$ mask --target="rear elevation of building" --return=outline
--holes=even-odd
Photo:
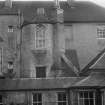
[[[60,3],[56,0],[56,2],[52,2],[30,1],[26,2],[22,1],[21,2],[17,1],[5,0],[7,1],[0,1],[0,105],[104,105],[105,103],[105,41],[105,9],[97,5],[90,2],[60,2]]]

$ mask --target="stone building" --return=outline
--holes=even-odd
[[[23,2],[7,0],[5,2],[0,0],[0,105],[47,105],[104,105],[105,101],[104,97],[105,95],[105,66],[104,62],[105,58],[105,47],[104,49],[105,41],[105,9],[97,5],[90,2],[68,2],[60,2],[56,0],[55,2],[45,2],[33,1]]]

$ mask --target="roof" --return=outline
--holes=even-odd
[[[76,50],[72,49],[68,50],[66,50],[64,55],[63,53],[61,56],[61,64],[59,64],[55,62],[54,63],[51,68],[52,72],[54,69],[54,73],[56,69],[59,73],[59,70],[61,72],[60,76],[65,77],[73,77],[77,76],[80,69],[79,68],[79,64]]]
[[[105,69],[105,51],[98,59],[90,68],[93,69]]]
[[[83,75],[87,73],[85,72],[90,72],[92,70],[96,70],[94,69],[98,70],[105,69],[105,62],[104,64],[105,57],[105,47],[101,52],[96,55],[96,57],[95,57],[91,60],[92,61],[88,63],[83,69],[83,71],[82,69],[80,74]]]
[[[73,86],[77,87],[101,87],[103,82],[105,87],[105,72],[92,72],[94,73],[90,73],[92,74],[82,80],[78,82]]]
[[[66,56],[72,63],[79,71],[80,69],[80,67],[78,59],[77,52],[75,49],[69,49],[65,51],[65,54]]]
[[[65,11],[64,15],[65,13],[65,19],[66,21],[77,22],[97,22],[102,21],[100,22],[105,21],[105,17],[104,12],[105,14],[105,8],[102,7],[95,4],[91,2],[85,1],[86,2],[81,1],[81,3],[79,0],[78,2],[74,2],[72,5],[75,7],[73,8],[68,7],[70,6],[65,6],[63,7]]]
[[[91,2],[86,2],[86,1],[84,2],[76,1],[72,3],[72,9],[71,6],[66,2],[60,2],[62,10],[63,8],[64,10],[64,21],[67,22],[105,22],[105,8],[99,6]],[[23,1],[13,1],[13,8],[11,9],[5,9],[4,7],[4,3],[2,0],[0,3],[0,15],[5,14],[13,14],[18,10],[20,10],[23,14],[25,21],[30,22],[34,21],[36,14],[35,15],[36,8],[40,7],[44,7],[46,11],[46,13],[48,17],[48,19],[50,19],[55,16],[54,15],[52,11],[54,11],[53,6],[54,6],[54,2],[48,1],[48,2],[32,1],[25,2]]]
[[[4,91],[9,91],[18,90],[16,91],[21,90],[31,90],[40,89],[38,90],[45,89],[63,89],[67,88],[67,84],[69,84],[69,86],[72,86],[72,84],[80,80],[82,78],[78,77],[69,77],[63,78],[59,77],[61,78],[56,78],[42,79],[25,78],[23,79],[0,79],[0,91],[6,90]]]

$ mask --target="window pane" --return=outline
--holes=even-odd
[[[46,76],[46,67],[36,67],[36,78],[45,78]]]
[[[66,93],[58,93],[58,101],[66,101]]]
[[[94,100],[92,99],[90,99],[90,105],[94,105]]]
[[[33,94],[33,101],[36,102],[37,100],[37,94]]]
[[[2,95],[0,95],[0,103],[2,103]]]
[[[58,102],[58,105],[63,105],[62,102]]]
[[[42,105],[42,103],[38,103],[37,105]]]
[[[66,94],[64,92],[63,97],[63,101],[66,101]]]
[[[79,105],[84,105],[84,99],[80,99],[79,101]]]
[[[67,101],[67,97],[65,92],[61,92],[59,93],[58,94],[58,105],[66,105]]]
[[[37,103],[33,103],[33,105],[39,105]]]
[[[42,100],[42,95],[40,94],[38,94],[38,101],[41,102]]]
[[[83,98],[84,94],[83,96],[83,92],[80,92],[79,95],[80,98]]]
[[[84,102],[85,105],[89,105],[89,99],[85,99]]]
[[[84,92],[84,98],[88,98],[88,92]]]
[[[58,101],[62,101],[62,94],[58,93]]]
[[[34,93],[33,96],[33,105],[40,105],[42,102],[42,94],[40,93]]]
[[[62,105],[66,105],[66,102],[62,102]]]
[[[93,92],[89,92],[89,98],[93,98]]]

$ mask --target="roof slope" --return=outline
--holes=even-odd
[[[74,86],[76,86],[76,87],[101,87],[101,84],[103,82],[104,83],[105,82],[105,72],[95,72],[90,74],[92,74],[82,80],[78,82]],[[104,85],[105,85],[105,84]]]
[[[65,51],[65,54],[66,56],[72,63],[78,70],[80,70],[80,66],[79,63],[77,53],[75,49],[69,49]]]
[[[67,88],[67,84],[69,84],[69,86],[73,86],[71,85],[73,84],[81,79],[80,77],[71,77],[67,78],[57,78],[43,79],[36,79],[28,78],[24,79],[26,78],[22,79],[0,79],[0,91],[4,90],[8,90],[6,91],[11,90],[11,91],[14,90],[28,90],[43,89],[60,89]]]
[[[51,68],[51,70],[55,72],[55,70],[57,70],[59,75],[60,72],[60,75],[58,76],[65,77],[74,77],[78,76],[79,72],[79,64],[76,50],[66,50],[64,54],[61,55],[61,60],[60,64],[57,64],[55,61]]]
[[[61,8],[64,9],[64,21],[67,22],[105,22],[105,8],[99,6],[91,2],[84,2],[77,1],[73,2],[73,8],[71,8],[67,2],[61,2],[60,5],[61,3]],[[14,9],[14,11],[19,10],[22,12],[25,19],[25,21],[32,22],[34,19],[36,15],[35,10],[36,12],[36,8],[40,7],[44,7],[46,9],[46,13],[49,19],[54,15],[52,11],[55,9],[51,8],[54,6],[54,2],[48,2],[50,1],[46,2],[34,1],[23,2],[25,1],[18,2],[20,1],[13,1],[13,9],[12,7],[11,12],[12,14]],[[1,16],[3,14],[7,14],[9,13],[10,15],[10,12],[7,12],[11,10],[5,9],[4,8],[4,2],[2,2],[4,1],[0,2],[0,12]]]
[[[90,60],[92,61],[88,63],[83,69],[80,74],[83,75],[87,73],[87,72],[91,72],[89,71],[93,69],[93,70],[96,69],[100,70],[98,69],[104,69],[105,67],[105,60],[104,62],[105,58],[105,48],[98,54],[97,55],[94,59],[93,57],[93,60]]]
[[[90,68],[91,69],[105,69],[105,51],[98,59]]]
[[[97,22],[101,20],[101,21],[105,21],[105,14],[104,16],[105,12],[105,8],[99,6],[91,2],[82,2],[78,1],[80,2],[74,2],[72,5],[75,7],[73,8],[68,7],[70,6],[65,6],[68,4],[66,4],[61,8],[64,8],[65,12],[64,11],[65,16],[65,20],[67,21],[76,22]]]

